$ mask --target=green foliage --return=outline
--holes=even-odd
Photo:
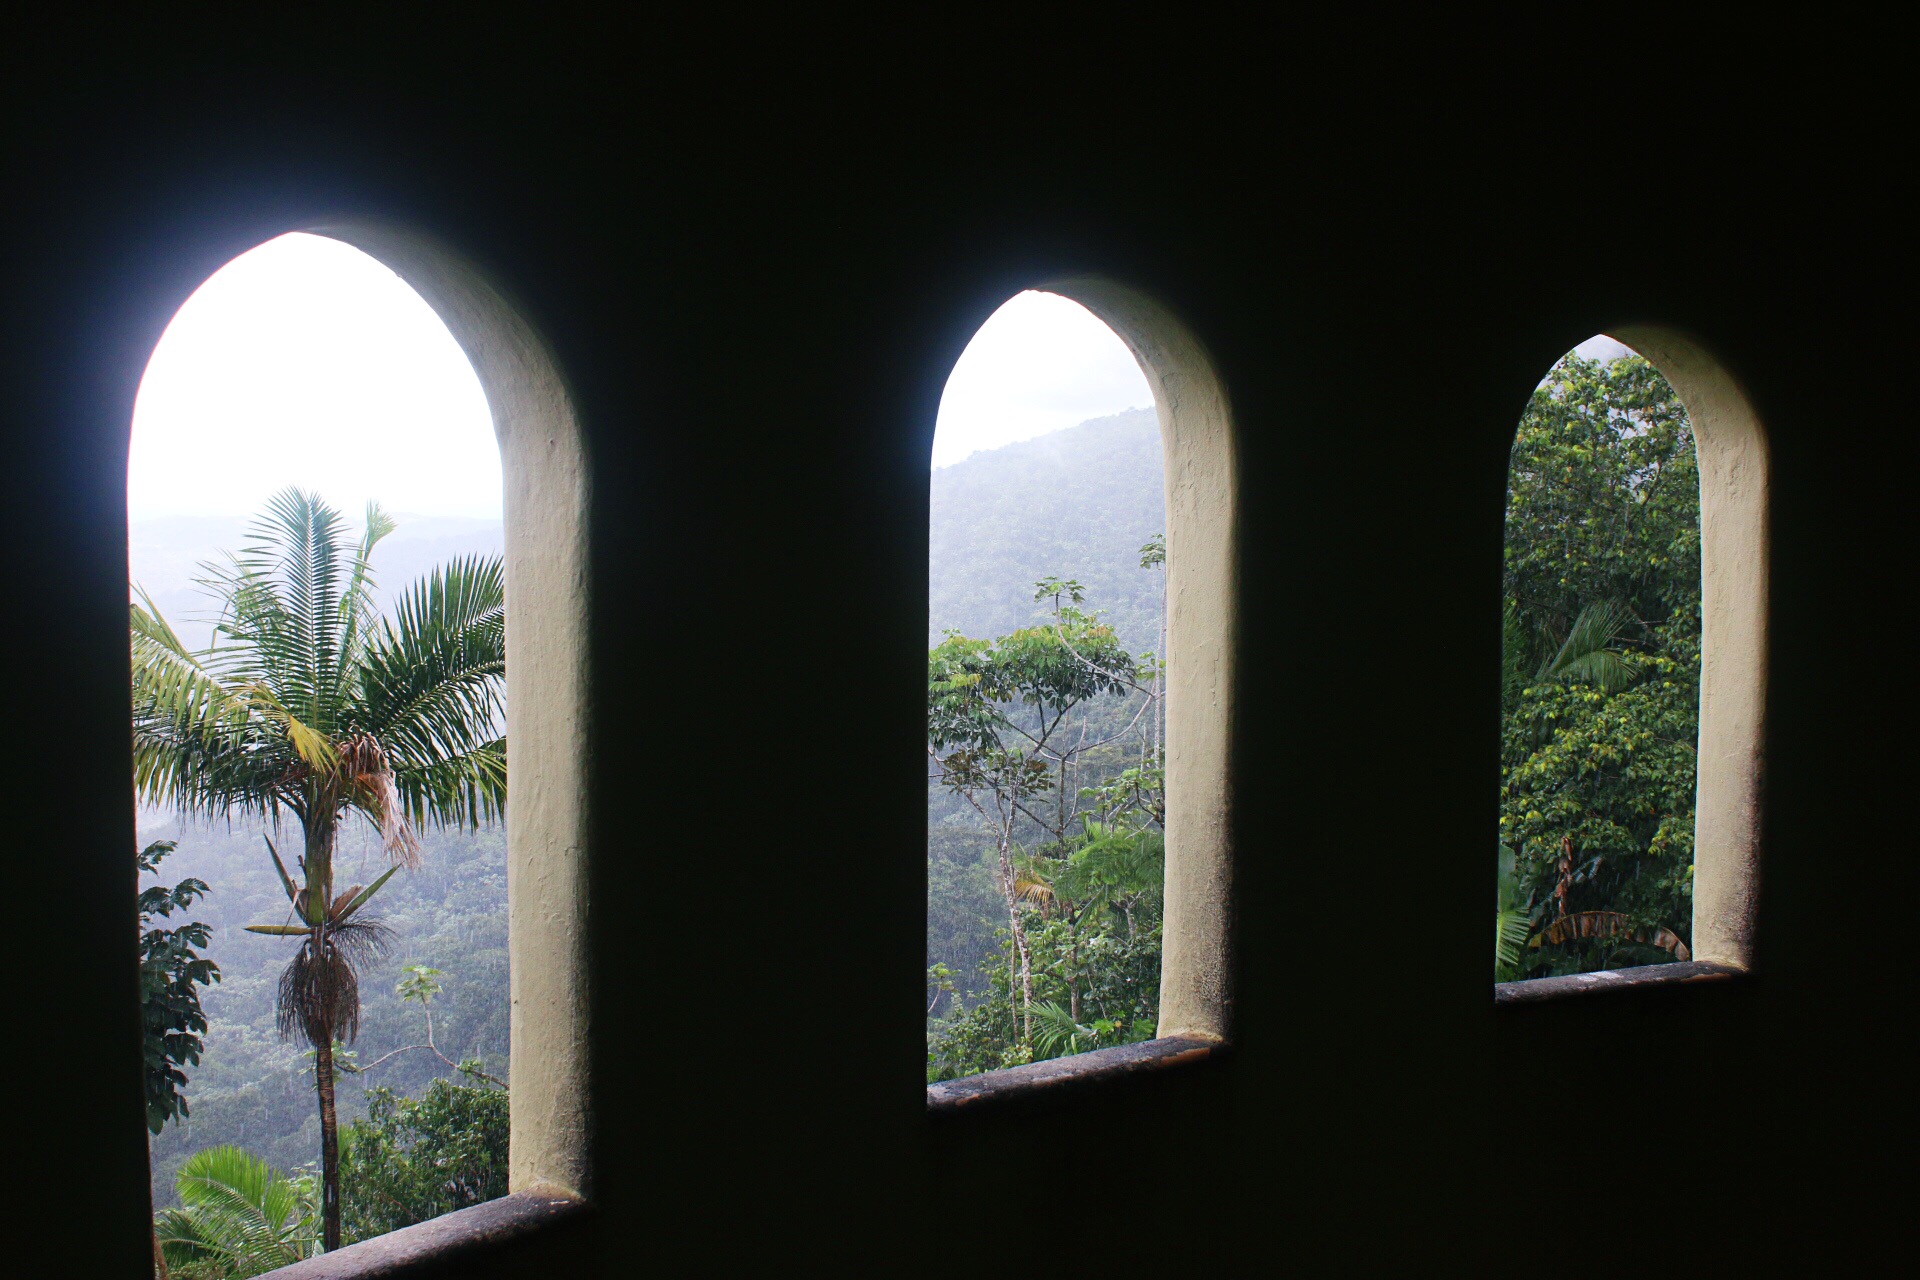
[[[167,919],[175,910],[185,910],[210,891],[203,881],[188,877],[172,887],[153,886],[140,893],[137,906],[140,932],[139,983],[142,1015],[147,1123],[151,1133],[160,1134],[168,1120],[189,1115],[189,1103],[182,1090],[189,1080],[181,1067],[199,1064],[208,1025],[197,988],[220,982],[220,968],[199,953],[209,946],[212,933],[206,923],[195,921],[173,928],[150,927],[156,918]],[[154,841],[136,853],[137,869],[144,874],[156,874],[159,863],[177,848],[174,841]]]
[[[1515,856],[1509,848],[1499,846],[1494,961],[1497,981],[1512,980],[1521,959],[1521,950],[1531,934],[1532,905],[1522,900],[1515,872]]]
[[[402,594],[384,619],[377,610],[371,556],[395,523],[371,503],[358,544],[349,544],[341,515],[315,495],[289,488],[271,498],[241,550],[204,569],[220,615],[210,647],[190,650],[144,592],[130,610],[135,788],[143,800],[210,817],[293,815],[304,834],[297,884],[269,838],[265,843],[290,908],[283,922],[247,925],[249,931],[299,940],[276,990],[276,1025],[283,1038],[303,1037],[320,1055],[314,1075],[320,1113],[324,1243],[339,1243],[335,1080],[329,1059],[337,1037],[351,1044],[359,1030],[361,973],[383,954],[392,933],[359,912],[394,873],[335,892],[335,845],[342,818],[357,813],[376,828],[394,867],[418,864],[416,824],[475,825],[498,818],[505,800],[503,570],[498,556],[454,559]]]
[[[432,1082],[420,1098],[411,1099],[379,1087],[368,1090],[368,1115],[348,1126],[342,1146],[343,1227],[346,1240],[365,1239],[507,1194],[510,1095],[505,1090],[463,1085],[441,1078]]]
[[[1114,807],[1122,797],[1141,794],[1145,779],[1160,777],[1158,752],[1139,726],[1158,701],[1157,667],[1130,654],[1097,615],[1084,609],[1085,590],[1077,581],[1050,576],[1036,584],[1033,598],[1050,602],[1052,624],[1025,628],[989,643],[951,633],[928,654],[928,749],[940,787],[968,803],[989,832],[1018,975],[1020,1024],[1017,1041],[1021,1055],[1083,1043],[1084,1035],[1041,1020],[1042,1041],[1035,1040],[1036,978],[1027,907],[1037,907],[1043,922],[1058,916],[1076,929],[1118,904],[1132,929],[1132,911],[1150,876],[1157,893],[1159,846],[1145,824],[1160,821],[1165,806],[1154,797],[1136,811]],[[1082,987],[1097,980],[1082,962],[1099,951],[1098,934],[1074,939],[1055,967],[1065,973],[1068,1018],[1079,1018]],[[1112,750],[1138,750],[1141,762],[1125,786],[1111,786]],[[1082,814],[1087,799],[1114,821],[1104,824]],[[1035,844],[1030,851],[1019,845],[1023,833]]]
[[[290,1179],[273,1171],[263,1159],[236,1147],[222,1145],[198,1151],[182,1165],[175,1183],[182,1208],[163,1211],[155,1218],[155,1235],[173,1280],[228,1280],[233,1277],[252,1277],[315,1255],[318,1251],[317,1189],[311,1178]]]
[[[1163,669],[1148,651],[1163,648],[1163,575],[1165,544],[1158,534],[1142,545],[1140,531],[1164,527],[1161,443],[1154,412],[1137,410],[975,457],[933,474],[929,728],[927,992],[930,1081],[1153,1035],[1157,1019],[1159,828],[1165,815],[1159,708]],[[1135,873],[1151,881],[1150,892],[1135,894]]]
[[[1698,468],[1690,425],[1676,394],[1647,361],[1633,355],[1603,364],[1568,355],[1534,392],[1517,433],[1510,467],[1504,571],[1501,842],[1513,858],[1497,911],[1496,969],[1505,976],[1540,976],[1676,958],[1690,934],[1701,632]],[[1554,921],[1583,915],[1605,924],[1579,936],[1548,937]],[[1511,946],[1511,914],[1528,911],[1528,946]]]
[[[305,1045],[282,1043],[274,1027],[274,998],[285,959],[283,940],[247,932],[243,926],[287,899],[262,849],[259,828],[237,822],[188,828],[155,827],[148,836],[179,836],[182,846],[171,862],[218,888],[195,912],[212,930],[210,954],[219,964],[224,980],[203,995],[209,1025],[202,1059],[183,1091],[191,1101],[191,1117],[169,1125],[153,1142],[153,1194],[158,1205],[172,1204],[179,1164],[199,1147],[229,1142],[257,1152],[277,1168],[290,1169],[312,1160],[320,1142],[312,1076],[301,1074]],[[432,1003],[436,1040],[450,1059],[482,1058],[485,1071],[506,1078],[509,1010],[504,834],[498,826],[487,831],[425,831],[420,870],[393,878],[378,900],[383,920],[395,932],[394,955],[367,972],[360,987],[363,1007],[356,1065],[372,1062],[421,1041],[422,1007],[395,991],[410,964],[427,964],[452,974]],[[414,1097],[448,1070],[436,1056],[420,1050],[400,1053],[371,1075],[342,1075],[338,1103],[341,1128],[366,1112],[361,1082],[375,1082]],[[371,881],[386,862],[375,831],[350,829],[341,839],[341,876]]]
[[[1152,1039],[1157,1027],[1162,919],[1157,893],[1134,906],[1132,931],[1109,911],[1077,923],[1059,917],[1038,923],[1029,933],[1036,976],[1032,1044],[1022,1045],[1020,988],[1010,931],[998,929],[999,957],[985,967],[984,986],[950,1017],[929,1023],[928,1084],[1048,1058]],[[1074,982],[1081,1011],[1077,1019],[1071,1014]]]
[[[416,964],[403,967],[404,976],[396,985],[396,993],[404,1002],[416,1002],[427,1008],[440,992],[443,984],[439,980],[443,974],[440,969],[425,965]]]

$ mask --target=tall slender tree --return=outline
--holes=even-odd
[[[1016,838],[1024,820],[1056,844],[1066,842],[1077,820],[1075,766],[1087,753],[1130,734],[1159,698],[1136,658],[1123,647],[1113,629],[1082,608],[1084,590],[1077,581],[1049,578],[1036,584],[1034,600],[1051,600],[1052,624],[1024,628],[990,642],[951,633],[928,654],[928,754],[939,785],[964,799],[991,827],[995,839],[998,882],[1012,940],[1020,1001],[1021,1047],[1032,1047],[1034,1010],[1033,956],[1020,904],[1042,885],[1023,869]],[[1096,738],[1071,713],[1095,698],[1142,695],[1132,719],[1113,732]]]
[[[131,607],[132,713],[136,789],[142,800],[204,817],[256,816],[275,824],[290,816],[299,826],[302,846],[291,871],[270,839],[266,847],[290,903],[286,920],[248,929],[299,941],[280,982],[276,1010],[281,1035],[306,1039],[316,1053],[316,1090],[321,1120],[323,1244],[331,1250],[341,1242],[334,1044],[353,1041],[358,1029],[360,971],[383,948],[387,932],[362,910],[397,869],[417,865],[421,825],[478,825],[500,817],[505,801],[503,568],[496,557],[468,557],[446,563],[402,593],[384,617],[378,607],[370,557],[395,524],[371,503],[358,544],[350,542],[342,516],[315,494],[289,489],[272,497],[241,550],[205,567],[202,583],[218,606],[213,642],[204,650],[190,649],[143,591]],[[341,824],[357,812],[378,831],[392,866],[370,885],[335,886],[335,846]]]

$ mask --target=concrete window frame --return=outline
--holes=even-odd
[[[364,220],[338,220],[285,228],[351,244],[395,272],[431,306],[466,354],[484,390],[502,458],[507,595],[507,734],[511,752],[507,813],[511,1098],[508,1196],[275,1271],[287,1277],[378,1276],[497,1245],[583,1211],[592,1190],[587,1028],[589,1020],[587,944],[588,803],[587,784],[590,475],[574,406],[553,354],[515,306],[475,267],[433,239],[405,228]]]
[[[1077,275],[1038,282],[1030,288],[1076,301],[1108,326],[1132,352],[1154,396],[1165,461],[1167,640],[1168,647],[1166,877],[1159,1021],[1155,1040],[995,1071],[927,1087],[929,1112],[944,1115],[991,1100],[1022,1098],[1203,1060],[1223,1051],[1231,1036],[1233,1005],[1233,726],[1238,638],[1238,472],[1234,417],[1224,386],[1201,341],[1174,313],[1142,291],[1101,276]]]
[[[1765,429],[1747,393],[1730,371],[1697,339],[1668,325],[1636,324],[1608,329],[1604,334],[1648,360],[1674,388],[1692,423],[1699,466],[1702,570],[1702,652],[1691,961],[1608,972],[1495,984],[1496,1004],[1519,1004],[1583,993],[1642,986],[1722,981],[1744,974],[1752,968],[1761,873],[1770,555],[1770,453]]]

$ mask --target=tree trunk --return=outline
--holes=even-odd
[[[323,1247],[329,1253],[340,1246],[340,1202],[337,1119],[332,1048],[336,1029],[329,1020],[321,1036],[313,1038],[316,1055],[316,1080],[322,1131],[322,1189]],[[332,859],[338,816],[323,800],[310,808],[305,833],[305,882],[309,904],[316,904],[316,919],[323,922],[332,894]],[[313,937],[316,959],[325,952],[325,924],[316,922]]]
[[[316,1082],[319,1099],[322,1133],[322,1179],[323,1245],[326,1252],[332,1252],[340,1248],[340,1199],[338,1157],[338,1141],[331,1030],[329,1026],[327,1035],[316,1046]]]
[[[150,1219],[150,1237],[152,1242],[154,1273],[156,1280],[169,1280],[169,1273],[158,1236],[157,1216]],[[152,1141],[151,1134],[148,1139],[149,1169],[152,1163]]]
[[[1027,1048],[1031,1043],[1032,980],[1030,952],[1018,905],[1014,884],[1010,852],[1010,832],[1003,825],[999,840],[1000,877],[1011,929],[1019,960],[1019,975],[1022,1000],[1021,1027],[1021,1045]]]

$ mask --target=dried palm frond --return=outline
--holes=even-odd
[[[337,1040],[350,1044],[357,1036],[360,1014],[359,969],[383,956],[391,943],[391,931],[377,921],[353,919],[312,930],[281,975],[275,1006],[276,1027],[282,1039],[291,1040],[297,1033],[316,1045]]]
[[[372,735],[361,734],[342,739],[337,748],[343,774],[359,807],[374,819],[389,857],[397,865],[415,868],[419,861],[419,843],[406,817],[394,774],[384,749]]]
[[[1556,919],[1531,943],[1537,948],[1542,942],[1558,945],[1577,940],[1624,938],[1671,952],[1677,961],[1691,960],[1690,948],[1672,931],[1664,927],[1647,930],[1634,928],[1625,913],[1609,911],[1585,911],[1567,914]]]
[[[1015,871],[1013,884],[1016,898],[1027,901],[1043,904],[1050,903],[1054,896],[1053,886],[1036,870],[1023,868]]]

